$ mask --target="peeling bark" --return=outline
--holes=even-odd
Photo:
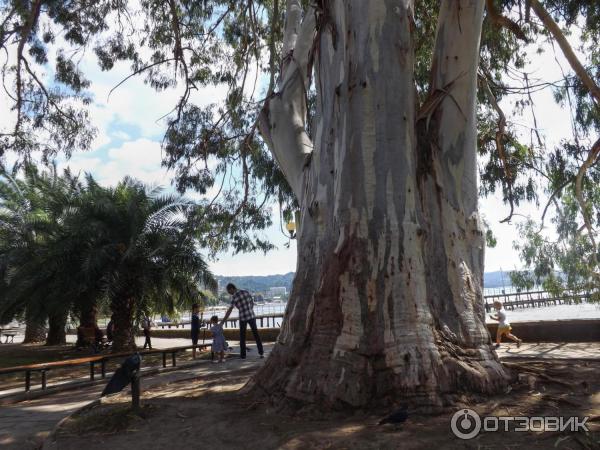
[[[408,402],[421,409],[432,410],[451,402],[458,392],[495,393],[505,385],[505,374],[490,346],[491,341],[484,323],[482,288],[484,239],[477,211],[475,108],[476,72],[483,7],[479,0],[446,0],[442,2],[432,78],[431,102],[416,113],[413,75],[412,10],[411,1],[339,1],[321,2],[315,70],[318,99],[314,143],[310,163],[302,165],[301,186],[294,186],[301,208],[296,276],[278,342],[266,364],[247,386],[254,392],[332,408],[349,405],[355,407]],[[299,148],[277,148],[287,130],[263,121],[268,142],[286,174],[296,169],[276,155]],[[284,115],[297,110],[283,108],[275,119],[281,123],[290,119]],[[292,85],[280,86],[281,100]]]

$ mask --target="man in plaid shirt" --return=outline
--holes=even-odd
[[[246,331],[248,324],[250,327],[255,340],[260,357],[263,358],[263,349],[261,340],[257,329],[255,315],[253,309],[253,299],[248,291],[237,289],[235,285],[231,283],[229,283],[226,288],[228,293],[232,296],[231,306],[230,306],[221,322],[221,323],[225,322],[231,313],[234,306],[238,309],[239,313],[240,331],[240,355],[242,359],[246,359]]]

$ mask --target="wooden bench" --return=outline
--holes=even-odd
[[[14,337],[18,334],[19,330],[20,329],[12,328],[8,328],[6,329],[0,329],[0,343],[8,344],[10,343],[14,343]],[[5,342],[1,342],[1,338],[3,334],[6,337]],[[10,341],[9,343],[9,339],[10,337]]]
[[[90,381],[95,380],[96,368],[97,363],[101,366],[101,378],[106,378],[106,363],[113,359],[129,357],[133,352],[121,352],[106,355],[102,355],[66,360],[4,368],[0,368],[0,375],[24,372],[25,376],[25,391],[29,392],[31,388],[31,376],[32,372],[37,372],[41,373],[41,390],[47,389],[47,372],[54,369],[72,367],[89,364],[90,369],[89,374]],[[167,367],[167,355],[171,353],[172,366],[176,368],[176,354],[180,351],[191,349],[195,347],[202,349],[209,347],[211,344],[200,344],[195,346],[193,345],[188,346],[174,347],[164,349],[142,350],[138,352],[142,355],[162,354],[162,363],[163,367]]]

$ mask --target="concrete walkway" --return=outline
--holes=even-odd
[[[38,448],[60,420],[67,416],[88,403],[99,398],[105,384],[101,384],[75,390],[70,390],[7,406],[0,406],[0,448],[25,450]],[[259,358],[254,350],[248,356],[246,360],[233,357],[222,364],[214,364],[209,361],[200,361],[188,367],[183,366],[178,370],[149,376],[142,378],[142,389],[148,389],[156,386],[198,377],[213,372],[228,372],[261,365],[265,360]],[[270,350],[272,345],[265,345],[266,355]]]
[[[547,359],[596,359],[600,360],[600,342],[566,343],[550,343],[523,343],[518,349],[514,343],[503,343],[497,351],[498,355],[501,359],[508,358]]]

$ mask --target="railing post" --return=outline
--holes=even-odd
[[[46,388],[47,381],[46,374],[46,370],[42,370],[41,372],[41,376],[42,390],[45,390]]]
[[[104,357],[101,361],[101,377],[104,379],[106,376],[106,360]]]
[[[134,413],[140,413],[140,378],[138,373],[136,372],[133,376],[131,384],[132,400],[132,409]]]
[[[166,352],[162,352],[163,366],[164,369],[166,366]]]
[[[94,362],[90,362],[90,379],[92,382],[95,378],[94,363]]]
[[[172,354],[172,366],[175,367],[176,367],[176,351],[173,351]]]
[[[28,392],[30,391],[31,379],[31,371],[27,370],[25,376],[25,391]]]

